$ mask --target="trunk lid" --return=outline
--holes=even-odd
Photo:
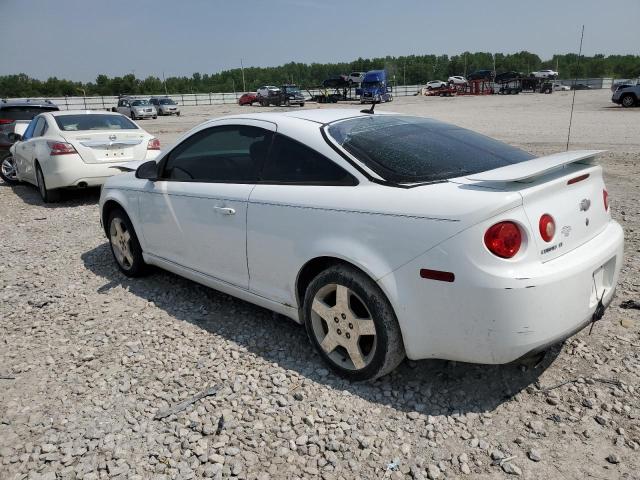
[[[145,134],[138,131],[132,131],[128,132],[121,130],[115,132],[112,130],[104,131],[81,131],[75,132],[65,131],[61,132],[62,136],[75,147],[85,163],[102,163],[123,162],[137,160],[144,160],[146,156],[148,139],[147,141]]]
[[[529,240],[533,240],[539,258],[544,262],[558,257],[584,244],[603,231],[610,219],[610,212],[605,208],[604,199],[605,186],[602,174],[602,168],[594,163],[595,157],[600,151],[572,151],[547,156],[468,176],[468,180],[485,187],[518,192],[522,196],[524,209],[530,224]],[[540,219],[545,214],[551,215],[555,224],[555,233],[550,241],[545,241],[540,231]]]

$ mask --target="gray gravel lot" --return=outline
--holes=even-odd
[[[61,203],[43,206],[35,187],[0,185],[0,479],[207,478],[273,479],[282,478],[364,479],[481,478],[640,478],[640,310],[620,307],[626,300],[640,301],[640,109],[624,110],[609,103],[610,91],[577,92],[572,148],[602,148],[613,213],[626,230],[626,257],[616,299],[590,336],[586,329],[551,351],[540,366],[483,366],[440,361],[405,362],[395,373],[371,383],[351,384],[330,375],[308,343],[303,328],[270,312],[159,270],[144,279],[126,279],[116,268],[99,223],[96,191],[70,192]],[[571,93],[470,98],[401,98],[377,108],[431,116],[485,133],[541,155],[564,149]],[[259,107],[183,107],[183,116],[139,122],[166,145],[203,120],[223,114],[258,111]],[[215,385],[218,393],[200,400],[181,412],[156,420],[154,414]]]

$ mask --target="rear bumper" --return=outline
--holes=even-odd
[[[499,364],[511,362],[531,352],[564,340],[588,324],[601,297],[605,306],[611,302],[623,260],[623,230],[615,221],[610,221],[606,228],[596,237],[565,255],[543,263],[531,264],[524,268],[482,269],[464,254],[464,243],[458,245],[456,237],[380,280],[380,284],[392,300],[402,331],[407,355],[411,359],[438,358],[478,363]],[[451,283],[420,279],[418,273],[420,268],[430,267],[453,271],[456,279]]]
[[[40,163],[47,187],[51,189],[72,187],[99,186],[103,184],[109,177],[122,173],[119,169],[113,167],[124,162],[106,163],[85,163],[79,155],[66,155],[58,157],[51,157]],[[144,160],[153,160],[158,156],[159,151],[149,150]]]

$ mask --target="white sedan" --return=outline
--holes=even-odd
[[[437,89],[444,88],[448,88],[448,83],[443,81],[438,80],[434,80],[426,83],[426,86],[427,90]]]
[[[459,85],[465,85],[468,83],[467,79],[463,76],[451,76],[447,79],[450,84]]]
[[[532,72],[532,75],[536,78],[555,78],[558,76],[558,72],[553,70],[547,69],[548,70],[543,70]]]
[[[100,197],[101,219],[118,267],[127,276],[139,276],[151,264],[275,311],[304,324],[313,346],[335,372],[353,380],[372,379],[391,371],[406,356],[412,359],[435,358],[495,364],[509,362],[562,340],[601,317],[612,298],[622,263],[623,230],[611,217],[601,167],[594,163],[597,151],[565,152],[540,158],[471,131],[426,118],[343,109],[323,109],[223,117],[205,122],[187,133],[156,162],[146,162],[133,171],[107,180]]]
[[[110,167],[128,162],[150,160],[157,157],[160,149],[160,142],[129,119],[118,113],[94,111],[59,111],[40,114],[34,118],[10,150],[11,156],[6,158],[2,163],[3,172],[7,171],[7,178],[14,182],[26,181],[37,186],[44,202],[54,202],[60,198],[60,189],[70,187],[85,187],[102,185],[107,178],[120,172]]]

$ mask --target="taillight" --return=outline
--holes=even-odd
[[[64,142],[60,142],[48,141],[47,143],[50,149],[50,155],[53,156],[71,154],[75,154],[77,152],[74,146],[68,143]]]
[[[539,231],[542,238],[545,242],[550,242],[553,238],[555,234],[555,223],[553,218],[548,214],[543,214],[539,221]]]
[[[159,139],[155,138],[149,140],[147,148],[147,150],[160,150],[160,143]]]
[[[0,124],[10,124],[14,122],[14,120],[12,119],[0,119]]]
[[[603,199],[605,211],[607,211],[609,210],[608,193],[606,189],[603,189]]]
[[[522,243],[522,235],[520,229],[514,222],[507,221],[498,223],[490,227],[486,232],[484,236],[484,241],[487,248],[495,255],[502,258],[511,258],[516,255],[520,248]]]

